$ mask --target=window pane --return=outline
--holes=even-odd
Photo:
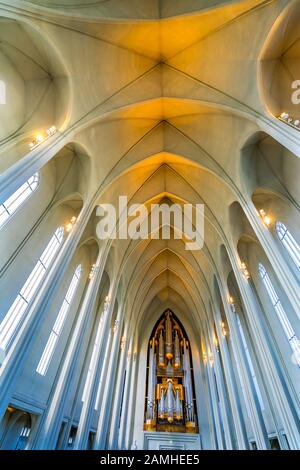
[[[273,306],[279,320],[290,345],[294,352],[295,352],[293,344],[290,339],[295,338],[295,342],[299,342],[297,338],[291,324],[281,303],[279,299],[268,275],[263,265],[260,262],[258,268],[260,276],[262,279],[265,287]],[[297,361],[300,366],[300,357]]]
[[[45,262],[44,263],[39,259],[14,302],[3,319],[0,325],[0,346],[2,349],[6,349],[25,313],[30,302],[40,286],[51,260],[53,259],[57,252],[63,239],[63,228],[60,226],[50,240],[42,255]]]
[[[299,270],[300,268],[300,248],[298,244],[288,229],[282,222],[278,221],[277,221],[275,226],[278,237],[281,242],[289,254],[296,265]]]
[[[6,220],[13,215],[13,214],[21,205],[32,193],[38,187],[39,181],[39,173],[35,173],[32,177],[13,193],[0,207],[0,228]]]
[[[51,332],[47,343],[41,358],[37,367],[36,372],[41,375],[45,375],[47,371],[52,357],[55,349],[55,346],[57,342],[64,325],[70,305],[74,296],[80,277],[82,269],[82,265],[78,265],[76,269],[63,302]]]

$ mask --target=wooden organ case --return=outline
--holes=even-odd
[[[189,342],[183,329],[174,315],[169,309],[163,315],[154,329],[150,339],[148,349],[147,372],[147,381],[145,407],[145,420],[144,429],[148,431],[183,432],[198,433],[196,410],[196,403],[194,391],[192,360]]]

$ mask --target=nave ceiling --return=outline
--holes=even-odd
[[[20,99],[2,131],[0,152],[3,175],[9,174],[10,167],[19,165],[32,135],[38,130],[55,124],[58,129],[46,158],[56,155],[56,159],[68,151],[80,156],[77,191],[83,203],[117,203],[118,195],[126,195],[131,202],[149,205],[154,202],[205,203],[205,241],[203,250],[195,252],[185,250],[183,240],[162,240],[112,241],[107,260],[107,274],[116,276],[122,283],[128,313],[141,329],[141,320],[149,312],[170,306],[196,319],[210,313],[211,303],[219,301],[215,280],[224,283],[238,254],[238,247],[258,245],[257,237],[244,212],[251,203],[253,194],[263,194],[267,200],[275,196],[299,204],[299,191],[291,170],[283,171],[284,179],[277,177],[288,158],[289,168],[298,168],[298,158],[276,141],[276,115],[288,101],[279,103],[278,90],[286,79],[278,64],[283,54],[286,71],[297,77],[293,58],[299,49],[292,16],[299,13],[299,4],[287,0],[207,1],[77,1],[26,1],[26,12],[21,13],[18,1],[0,1],[0,52],[8,63],[6,73],[13,78]],[[96,214],[91,212],[90,220],[81,242],[95,238]],[[271,69],[275,77],[270,86],[264,81]],[[281,22],[288,26],[278,39],[278,28]],[[268,178],[263,177],[263,168],[273,166]],[[29,174],[38,167],[38,157],[28,169]],[[291,59],[285,45],[292,40]],[[38,156],[39,148],[31,153]]]

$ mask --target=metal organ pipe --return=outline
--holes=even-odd
[[[172,343],[173,343],[172,336],[172,323],[170,317],[170,313],[168,312],[165,324],[166,324],[166,356],[168,360],[171,360],[173,358]]]
[[[175,361],[174,365],[177,369],[178,368],[181,366],[180,347],[178,335],[178,332],[176,330],[175,335],[174,347],[175,353]]]
[[[185,390],[185,394],[186,416],[186,420],[189,422],[194,422],[193,398],[192,387],[192,383],[190,365],[190,361],[188,345],[187,344],[185,339],[184,341],[184,364],[185,376],[184,380]]]
[[[167,408],[168,418],[168,422],[172,423],[173,421],[173,411],[174,407],[173,400],[173,389],[172,380],[168,380],[167,397]]]
[[[162,367],[165,365],[164,345],[164,341],[162,329],[160,332],[159,341],[159,366]]]
[[[156,365],[155,342],[154,338],[153,338],[149,354],[149,360],[148,383],[148,389],[147,412],[147,420],[151,420],[155,419],[155,396],[156,378],[155,369]]]

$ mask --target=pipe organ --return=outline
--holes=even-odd
[[[145,430],[150,431],[189,432],[198,432],[197,426],[196,407],[194,392],[192,362],[189,342],[183,329],[172,312],[168,309],[163,315],[152,333],[148,349],[146,400],[145,407]]]

